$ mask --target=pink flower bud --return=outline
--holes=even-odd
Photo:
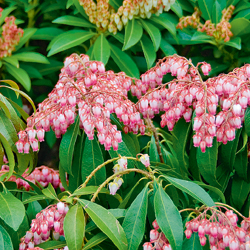
[[[185,232],[186,238],[189,239],[191,238],[192,234],[192,230],[188,229],[186,229]]]
[[[150,231],[150,242],[152,242],[158,239],[159,238],[159,234],[158,230],[154,229]]]
[[[55,232],[59,232],[60,228],[60,222],[59,221],[55,221],[54,224],[54,228]]]
[[[145,242],[143,245],[143,250],[153,250],[153,247],[151,243],[149,242]]]
[[[58,204],[57,202],[57,209],[60,214],[63,214],[64,210],[65,207],[63,202],[59,202]]]
[[[141,163],[144,165],[146,166],[144,167],[148,167],[150,165],[149,156],[146,154],[145,154],[141,156],[140,159]]]
[[[111,195],[115,195],[117,191],[119,188],[118,184],[114,182],[110,182],[112,183],[109,183],[109,187],[110,193]]]
[[[118,163],[121,167],[121,168],[125,170],[126,168],[127,170],[127,159],[124,157],[120,157],[122,158],[118,159]]]

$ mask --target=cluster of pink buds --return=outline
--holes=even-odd
[[[189,239],[193,233],[197,232],[200,240],[200,244],[203,246],[205,245],[208,239],[210,246],[210,250],[222,250],[228,247],[231,250],[250,250],[250,220],[246,218],[243,219],[241,223],[241,228],[237,224],[238,218],[236,214],[231,210],[226,209],[224,214],[219,207],[219,210],[207,208],[205,211],[196,218],[186,223],[186,227],[185,234],[187,239]],[[206,218],[209,211],[212,215],[208,219]]]
[[[128,99],[127,94],[130,89],[133,80],[122,72],[116,74],[112,71],[105,71],[103,62],[93,61],[89,61],[88,55],[81,55],[73,54],[65,60],[60,76],[59,80],[47,99],[40,103],[37,112],[27,119],[27,128],[23,131],[19,132],[19,139],[16,145],[19,153],[28,153],[30,149],[30,144],[34,152],[38,150],[38,141],[44,141],[44,132],[48,131],[52,128],[58,138],[67,131],[67,128],[74,122],[78,113],[80,121],[80,126],[85,132],[90,140],[94,139],[94,132],[96,128],[98,138],[100,143],[104,145],[106,150],[109,150],[112,146],[114,150],[118,150],[118,145],[122,140],[121,132],[117,130],[117,126],[111,124],[110,116],[113,112],[117,117],[125,126],[124,131],[136,133],[140,132],[144,134],[145,128],[144,121],[141,119],[140,114],[137,110],[135,104]]]
[[[90,22],[94,24],[101,30],[109,30],[109,32],[116,34],[118,29],[120,32],[127,23],[129,19],[130,21],[135,17],[150,18],[152,14],[158,15],[165,11],[169,11],[170,7],[176,0],[141,0],[137,1],[129,0],[124,0],[122,4],[119,8],[117,13],[114,8],[110,5],[108,0],[99,0],[96,2],[92,0],[79,0],[80,5],[82,5],[86,13],[89,17]]]
[[[11,56],[12,52],[13,50],[14,52],[15,47],[19,42],[23,34],[23,31],[20,27],[19,29],[15,23],[15,19],[17,18],[13,17],[15,16],[5,17],[5,23],[2,27],[2,32],[0,40],[0,58]],[[0,8],[0,17],[1,15],[3,10],[4,9]]]
[[[109,183],[109,186],[110,194],[115,195],[118,189],[119,189],[123,182],[123,179],[119,176],[118,176],[114,178],[113,182]],[[118,163],[113,167],[113,171],[115,174],[118,173],[125,171],[127,168],[127,159],[125,157],[121,157],[118,161]]]
[[[170,246],[168,239],[165,236],[163,232],[159,232],[160,230],[157,222],[155,219],[152,224],[154,228],[150,232],[150,242],[145,242],[143,245],[143,250],[172,250],[171,244]]]
[[[31,174],[28,174],[28,167],[26,170],[22,175],[22,177],[26,179],[28,181],[22,180],[24,179],[16,178],[15,176],[11,176],[9,180],[7,181],[11,181],[16,182],[17,186],[19,189],[23,188],[27,191],[28,191],[32,188],[27,181],[37,184],[37,181],[42,187],[47,187],[50,182],[52,184],[54,188],[58,188],[59,187],[61,191],[65,191],[60,180],[59,174],[58,170],[55,170],[51,168],[45,166],[41,166],[36,168],[35,169]],[[9,171],[9,166],[7,165],[2,165],[0,173],[0,176]]]
[[[233,35],[233,34],[230,29],[231,29],[231,25],[229,22],[232,16],[233,12],[235,8],[232,4],[228,8],[223,10],[222,12],[222,16],[220,22],[216,24],[212,23],[211,20],[207,20],[204,24],[200,22],[200,17],[202,13],[196,6],[194,13],[193,12],[192,16],[181,17],[177,26],[177,28],[182,29],[187,26],[191,26],[201,32],[206,32],[206,34],[215,38],[215,40],[219,41],[223,39],[224,39],[224,42],[228,42]]]
[[[36,215],[36,219],[32,219],[31,228],[21,240],[21,242],[19,245],[19,250],[36,250],[35,246],[40,244],[52,238],[55,240],[59,240],[60,236],[64,236],[63,224],[65,216],[69,209],[68,205],[64,203],[60,202],[55,205],[51,205]],[[68,250],[67,246],[64,250]]]

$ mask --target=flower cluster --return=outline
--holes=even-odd
[[[192,233],[198,232],[198,235],[200,240],[200,244],[203,246],[206,244],[207,238],[209,242],[211,250],[221,249],[225,249],[227,246],[231,250],[250,249],[250,235],[249,231],[250,227],[250,220],[246,218],[243,219],[240,228],[237,224],[238,216],[231,210],[226,209],[225,213],[221,211],[221,209],[218,210],[210,208],[208,208],[196,218],[186,223],[186,227],[185,234],[188,239],[191,237]],[[206,218],[210,211],[211,217],[210,215],[209,219]]]
[[[127,94],[130,89],[133,80],[122,72],[116,74],[112,71],[105,71],[104,64],[97,61],[89,61],[88,55],[79,55],[73,54],[66,59],[62,69],[59,80],[47,99],[40,104],[37,112],[27,119],[27,128],[23,131],[18,132],[19,140],[16,144],[19,153],[29,153],[30,144],[34,152],[38,150],[38,141],[44,141],[44,131],[49,131],[51,127],[55,133],[57,138],[66,132],[68,127],[74,122],[78,113],[80,122],[80,126],[85,132],[90,140],[94,139],[94,130],[96,127],[99,142],[104,145],[106,150],[109,150],[112,146],[114,150],[118,150],[118,143],[122,142],[121,132],[117,130],[116,126],[111,124],[111,114],[114,113],[117,117],[125,126],[124,131],[130,131],[136,134],[138,130],[143,134],[145,130],[144,121],[141,119],[140,114],[136,109],[135,104],[128,99]]]
[[[59,174],[58,170],[55,170],[51,168],[49,168],[45,166],[41,166],[36,168],[35,169],[31,174],[28,174],[28,168],[22,175],[22,177],[28,181],[22,180],[24,179],[16,178],[15,176],[11,176],[9,180],[7,181],[11,181],[16,182],[17,186],[19,189],[23,188],[27,191],[28,191],[32,188],[27,181],[31,182],[35,184],[37,184],[37,182],[43,186],[43,187],[47,187],[50,182],[52,184],[54,188],[56,188],[60,187],[60,191],[65,191],[60,180]],[[0,173],[0,176],[9,171],[9,166],[7,165],[2,165]]]
[[[101,30],[109,30],[109,32],[116,34],[118,29],[121,31],[126,24],[127,24],[128,20],[132,20],[135,16],[143,18],[150,18],[152,14],[158,15],[165,11],[169,11],[170,7],[176,0],[141,0],[137,1],[129,0],[124,0],[122,6],[121,5],[116,13],[115,9],[110,5],[108,0],[98,0],[96,4],[93,0],[78,0],[83,7],[86,13],[89,17],[90,22],[94,24]]]
[[[143,246],[143,250],[151,250],[155,249],[160,250],[172,250],[171,244],[170,246],[168,239],[165,236],[163,232],[159,232],[159,230],[160,230],[157,222],[155,219],[152,224],[154,228],[154,229],[150,231],[150,242],[145,242]]]
[[[59,240],[60,236],[64,236],[63,224],[65,216],[70,208],[64,203],[60,202],[55,205],[51,205],[36,215],[36,219],[32,219],[31,228],[21,240],[21,242],[19,245],[19,250],[26,250],[30,249],[35,250],[35,245],[38,245],[48,240],[52,237],[55,240]],[[66,246],[63,250],[68,250]]]
[[[123,182],[123,179],[119,176],[118,176],[114,178],[113,182],[110,182],[109,185],[110,194],[115,195],[118,189],[119,189]],[[118,163],[113,167],[113,171],[115,174],[118,173],[125,171],[127,168],[127,159],[125,157],[121,157],[118,161]]]
[[[220,40],[224,39],[224,42],[228,42],[233,35],[234,34],[230,31],[231,27],[229,21],[232,16],[233,12],[235,8],[232,4],[228,8],[223,10],[222,13],[222,17],[220,21],[220,22],[215,25],[214,23],[211,23],[211,20],[207,20],[203,25],[200,21],[201,11],[197,8],[195,8],[195,12],[191,16],[181,17],[177,26],[177,28],[182,29],[185,27],[190,26],[196,29],[201,32],[206,32],[207,35],[214,37],[216,41],[220,41]]]
[[[207,75],[211,69],[210,65],[204,62],[198,63],[196,67],[188,59],[175,55],[161,60],[151,69],[141,76],[141,80],[136,81],[136,84],[131,87],[131,93],[141,99],[137,103],[138,109],[145,119],[147,118],[152,119],[154,115],[160,113],[161,111],[165,112],[161,117],[161,127],[167,126],[170,131],[174,128],[175,123],[182,117],[188,122],[191,121],[193,110],[195,111],[193,126],[195,133],[193,137],[193,142],[195,147],[200,147],[204,153],[207,147],[212,147],[213,139],[217,134],[217,141],[221,141],[225,144],[229,141],[233,140],[235,136],[235,129],[240,128],[244,118],[245,109],[250,102],[250,92],[248,88],[250,73],[250,65],[246,65],[233,71],[228,74],[222,74],[217,77],[209,78],[204,82],[199,71],[199,66],[204,75]],[[177,78],[165,84],[162,83],[163,76],[167,73],[170,73]],[[222,110],[216,117],[217,108],[220,103]]]
[[[15,47],[19,42],[23,34],[23,31],[20,27],[19,29],[15,23],[16,18],[14,16],[10,16],[5,18],[5,23],[2,27],[2,32],[0,40],[0,58],[11,56],[12,52],[14,51]],[[0,17],[3,10],[4,9],[0,8]]]

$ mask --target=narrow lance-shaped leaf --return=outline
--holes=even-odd
[[[83,212],[82,206],[78,204],[77,204],[73,206],[69,209],[69,210],[65,217],[63,225],[64,232],[67,245],[69,249],[70,250],[78,250],[82,248],[82,245],[85,233],[85,218]]]
[[[109,43],[105,37],[103,33],[101,33],[101,34],[97,39],[94,44],[94,53],[95,59],[102,62],[106,65],[107,61],[108,62],[110,55],[110,48]]]
[[[140,40],[144,55],[146,59],[148,69],[150,68],[155,61],[156,57],[156,52],[154,51],[154,47],[152,41],[145,35],[143,35],[141,39],[142,40]]]
[[[92,237],[85,245],[83,249],[84,250],[90,249],[95,246],[99,244],[108,238],[104,233],[101,232],[97,234]]]
[[[14,196],[10,193],[0,193],[0,205],[1,203],[0,215],[1,219],[12,228],[16,231],[19,227],[23,220],[25,214],[25,210],[24,206],[21,201]]]
[[[71,168],[72,164],[73,153],[75,144],[76,141],[79,128],[79,116],[75,121],[75,123],[70,126],[67,131],[64,135],[61,142],[59,150],[59,152],[60,166],[67,172],[71,174],[72,174]]]
[[[140,193],[133,202],[129,208],[127,212],[122,225],[127,237],[128,243],[128,250],[134,250],[138,249],[139,246],[143,237],[145,231],[146,217],[147,213],[148,197],[148,187],[146,186]]]
[[[128,246],[128,241],[127,243],[126,235],[123,229],[117,219],[107,210],[101,206],[99,205],[83,199],[79,199],[78,201],[83,207],[93,221],[100,230],[107,235],[116,246],[119,250],[127,250]]]
[[[58,200],[56,199],[58,199],[55,191],[54,188],[50,182],[47,188],[42,190],[43,194],[49,198],[54,199]]]
[[[73,26],[80,27],[95,28],[95,26],[88,21],[86,19],[73,16],[67,15],[63,16],[62,16],[52,21],[52,23],[62,24],[69,25]]]
[[[0,225],[0,249],[7,250],[13,250],[13,246],[12,241],[9,235],[5,229]]]

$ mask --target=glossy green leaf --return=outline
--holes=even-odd
[[[227,46],[233,47],[239,50],[241,50],[241,39],[240,37],[236,37],[225,43],[226,47]]]
[[[173,150],[173,153],[172,153],[166,149],[166,147],[160,143],[159,143],[161,148],[161,152],[163,156],[164,161],[168,166],[169,164],[170,168],[175,169],[179,169],[179,163],[178,158],[175,152]]]
[[[249,183],[245,181],[241,178],[239,176],[235,175],[232,182],[231,197],[234,206],[237,210],[241,210],[241,209],[249,194],[250,190],[250,183]]]
[[[250,136],[250,108],[249,106],[246,110],[245,114],[244,123],[245,131],[248,136]]]
[[[75,196],[82,195],[87,195],[95,193],[98,190],[99,186],[88,186],[86,187],[85,187],[75,190],[73,194],[71,195]],[[100,191],[100,193],[109,193],[109,190],[105,188],[102,188]]]
[[[54,188],[50,182],[47,188],[42,190],[43,194],[49,198],[52,199],[58,200],[57,195]]]
[[[83,31],[75,32],[67,31],[57,37],[54,41],[53,39],[53,44],[48,54],[48,56],[51,56],[55,54],[65,50],[79,45],[93,37],[95,34],[95,33],[88,31]]]
[[[246,181],[247,181],[248,176],[247,171],[248,173],[248,147],[249,146],[245,145],[244,149],[236,155],[234,164],[234,168],[239,177],[240,177]]]
[[[152,41],[154,46],[154,50],[157,51],[159,48],[161,41],[161,34],[158,28],[156,27],[148,21],[143,19],[140,20],[140,21],[144,29],[146,30],[150,37]]]
[[[159,154],[158,153],[156,144],[154,136],[152,134],[151,138],[149,151],[150,161],[155,162],[160,162]]]
[[[134,77],[139,78],[139,72],[138,68],[135,63],[131,58],[131,57],[114,45],[110,43],[111,51],[111,56],[120,69],[126,73],[128,75]]]
[[[119,250],[127,250],[128,244],[126,237],[126,235],[123,229],[117,219],[107,210],[101,206],[99,205],[86,200],[80,199],[78,201],[83,207],[93,221],[100,230],[107,235],[116,246]]]
[[[63,16],[56,18],[58,19],[53,20],[52,23],[63,24],[72,26],[81,27],[91,28],[95,28],[95,26],[85,19],[73,16],[65,15],[67,16]]]
[[[238,12],[236,16],[233,18],[235,19],[243,17],[244,18],[249,19],[250,17],[250,8],[243,10]]]
[[[122,0],[109,0],[109,4],[114,8],[115,8],[116,12],[118,10],[121,5],[122,7],[122,2],[123,4]]]
[[[181,8],[182,6],[182,9],[190,13],[193,13],[194,9],[190,2],[185,0],[178,0],[178,3],[179,1]]]
[[[15,48],[16,52],[17,51],[30,39],[37,30],[36,28],[28,28],[24,29],[24,31],[23,35],[20,40],[18,44]]]
[[[240,36],[250,33],[250,21],[245,18],[236,18],[238,19],[234,19],[230,24],[231,24],[231,30],[235,37],[236,36]]]
[[[154,207],[155,211],[156,219],[160,228],[165,235],[171,245],[172,249],[174,250],[178,250],[182,249],[183,234],[183,230],[182,219],[178,210],[171,199],[170,198],[165,192],[161,186],[160,185],[156,192],[154,198]]]
[[[4,102],[0,100],[0,108],[3,109],[4,112],[6,116],[10,119],[11,119],[11,115],[9,110],[5,103],[6,102]],[[1,93],[0,96],[2,96]]]
[[[197,200],[210,207],[215,205],[212,199],[205,190],[200,187],[200,186],[193,182],[179,179],[173,178],[168,176],[164,176],[164,178],[168,180],[171,183],[177,188],[190,195]]]
[[[67,213],[64,220],[63,224],[63,228],[67,245],[69,249],[70,250],[77,250],[82,249],[82,244],[84,239],[85,231],[85,218],[83,212],[82,206],[77,204],[71,207]]]
[[[199,9],[200,9],[202,13],[202,17],[206,20],[212,20],[213,5],[214,1],[212,0],[198,0]]]
[[[36,246],[39,247],[45,250],[59,249],[64,247],[65,245],[66,247],[66,242],[64,241],[46,241],[48,242],[44,242]]]
[[[60,29],[53,27],[47,27],[43,28],[39,28],[34,34],[31,38],[31,39],[36,40],[47,40],[49,41],[53,39],[58,36],[64,32],[62,29]]]
[[[7,16],[14,10],[18,7],[15,6],[11,6],[11,7],[4,8],[2,12],[1,11],[0,24],[1,26]]]
[[[168,56],[172,55],[177,54],[177,52],[173,46],[164,39],[162,38],[161,40],[160,47],[163,52],[166,55],[164,56]]]
[[[72,166],[73,153],[79,129],[79,116],[75,121],[75,123],[70,126],[67,131],[63,136],[60,146],[59,151],[60,167],[61,167],[68,173],[72,174],[71,166]]]
[[[104,162],[101,149],[97,140],[95,136],[93,141],[86,138],[82,157],[82,161],[81,165],[82,171],[81,169],[82,176],[82,180],[85,181],[87,177],[91,174],[91,172]],[[90,180],[88,184],[91,185],[97,186],[104,182],[106,179],[106,172],[105,167],[104,167],[99,170],[96,173]]]
[[[206,149],[205,153],[202,153],[200,147],[197,150],[197,162],[200,172],[205,180],[211,185],[212,185],[216,187],[220,187],[220,186],[216,179],[217,156],[218,154],[218,144],[215,138],[214,137],[213,146],[211,147]]]
[[[144,55],[146,59],[148,69],[150,68],[155,61],[156,59],[156,53],[154,49],[154,46],[151,40],[145,35],[143,35],[140,41],[143,51]]]
[[[248,0],[229,0],[226,2],[231,2],[231,6],[232,5],[236,7],[234,11],[234,14],[238,13],[240,11],[245,9],[250,8],[250,2],[249,4]]]
[[[123,51],[128,49],[134,45],[140,40],[142,36],[143,30],[141,26],[138,21],[134,18],[133,19],[128,21],[127,25],[125,27],[125,37],[124,44],[122,49]]]
[[[183,14],[182,8],[178,1],[176,0],[172,5],[171,3],[171,7],[170,7],[173,12],[180,18],[184,15]]]
[[[81,15],[88,20],[88,17],[84,10],[84,9],[80,4],[78,0],[73,0],[73,2],[76,7],[76,8]]]
[[[104,65],[106,65],[109,59],[110,55],[110,48],[109,43],[105,37],[103,33],[101,33],[99,37],[97,39],[94,44],[94,49],[93,47],[95,59],[104,63]]]
[[[108,238],[104,233],[101,232],[95,235],[87,242],[83,248],[83,250],[91,249],[93,247],[99,244]]]
[[[28,91],[30,91],[31,85],[31,81],[27,73],[23,69],[14,67],[13,65],[7,63],[5,64],[7,72],[13,76],[17,81],[19,81],[22,86]]]
[[[35,195],[33,196],[32,196],[24,200],[23,199],[23,203],[24,205],[32,202],[40,200],[44,200],[49,199],[47,197],[49,196],[45,195],[47,196],[43,195]]]
[[[1,219],[5,221],[6,225],[7,224],[16,231],[19,227],[23,220],[25,214],[25,210],[24,206],[21,201],[14,196],[10,193],[0,193],[0,205],[1,203],[0,215]]]
[[[8,63],[17,68],[19,68],[19,61],[15,58],[13,58],[12,56],[10,57],[3,58],[3,61]]]
[[[12,55],[12,58],[14,58],[20,61],[29,62],[33,62],[40,63],[49,64],[49,62],[47,58],[41,54],[36,52],[24,52],[20,53]]]
[[[216,0],[213,5],[212,17],[213,23],[217,24],[218,23],[219,23],[222,16],[222,8],[219,2]]]
[[[128,250],[137,250],[141,242],[145,231],[146,217],[147,213],[148,197],[148,187],[146,186],[140,193],[129,207],[123,222],[122,226],[124,230],[127,237],[128,243]]]
[[[203,249],[200,243],[199,237],[197,233],[192,233],[192,235],[190,239],[185,238],[183,242],[182,250],[201,250]]]
[[[13,250],[13,246],[12,241],[7,231],[0,225],[0,249],[7,250]]]

